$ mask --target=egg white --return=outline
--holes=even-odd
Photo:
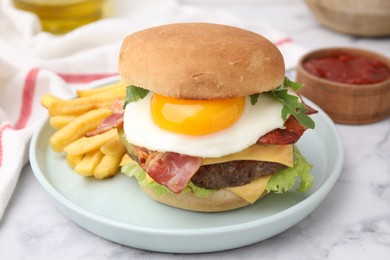
[[[128,104],[125,109],[124,118],[124,130],[127,140],[132,144],[153,150],[163,152],[172,152],[205,158],[206,157],[216,158],[241,151],[256,142],[263,135],[274,129],[283,127],[284,123],[281,117],[281,113],[282,105],[275,98],[270,95],[264,94],[260,95],[255,105],[251,105],[249,96],[245,98],[245,107],[243,113],[236,123],[228,128],[214,133],[202,136],[192,136],[175,133],[162,129],[153,122],[150,110],[150,101],[153,93],[149,93],[145,98]]]

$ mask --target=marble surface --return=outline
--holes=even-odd
[[[241,248],[214,253],[185,255],[179,254],[165,254],[140,250],[113,243],[88,232],[75,224],[54,207],[53,201],[36,180],[29,165],[24,167],[19,182],[4,216],[0,223],[0,259],[181,259],[185,257],[191,259],[234,259],[238,258],[251,259],[389,259],[390,255],[390,118],[380,122],[362,126],[336,125],[343,139],[345,150],[345,163],[340,177],[331,192],[314,212],[290,229],[276,236],[261,242]],[[352,46],[376,51],[390,57],[390,38],[372,39],[358,38],[336,33],[319,25],[302,1],[218,1],[211,3],[195,1],[181,1],[181,4],[209,10],[227,13],[245,21],[253,23],[258,22],[267,23],[283,31],[303,47],[309,50],[322,47],[337,46]]]

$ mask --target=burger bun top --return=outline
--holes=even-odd
[[[118,65],[121,76],[125,83],[137,86],[165,96],[187,99],[219,99],[250,95],[271,90],[280,85],[284,81],[285,70],[283,57],[277,47],[264,37],[253,32],[229,26],[205,23],[180,23],[155,27],[137,32],[126,37],[123,42],[120,52]]]

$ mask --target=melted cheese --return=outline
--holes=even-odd
[[[212,164],[221,163],[229,161],[241,160],[245,160],[266,161],[280,163],[289,167],[293,167],[293,145],[253,145],[240,152],[219,158],[203,158],[203,164]],[[264,176],[255,180],[248,184],[240,186],[235,187],[231,187],[225,188],[228,190],[243,198],[251,204],[255,202],[262,196],[266,193],[266,185],[271,176]]]
[[[241,197],[247,201],[252,204],[253,203],[257,201],[266,191],[266,185],[271,176],[261,176],[263,177],[258,178],[250,183],[245,185],[234,187],[229,187],[224,189],[226,189],[236,194],[236,195]]]
[[[293,145],[253,145],[240,152],[232,154],[218,158],[204,158],[202,164],[204,165],[221,163],[230,161],[245,160],[266,161],[279,163],[291,167],[293,166]]]
[[[134,160],[132,160],[128,154],[124,154],[124,156],[123,156],[121,161],[119,165],[120,166],[122,166],[128,163],[134,162],[135,164]]]

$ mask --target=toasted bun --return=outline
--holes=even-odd
[[[156,195],[153,189],[149,187],[141,186],[143,191],[152,199],[161,203],[178,208],[192,211],[207,212],[219,212],[232,210],[236,209],[250,205],[247,201],[233,193],[225,189],[222,189],[215,192],[210,196],[206,198],[200,198],[196,196],[191,192],[182,192],[178,194],[169,193]],[[268,193],[264,192],[258,200],[264,197]]]
[[[216,99],[250,95],[256,93],[272,90],[283,82],[285,74],[284,60],[280,52],[275,45],[260,35],[246,30],[228,26],[204,23],[184,23],[160,26],[140,31],[126,37],[121,47],[119,59],[119,71],[123,80],[127,83],[150,90],[161,95],[187,99]]]

